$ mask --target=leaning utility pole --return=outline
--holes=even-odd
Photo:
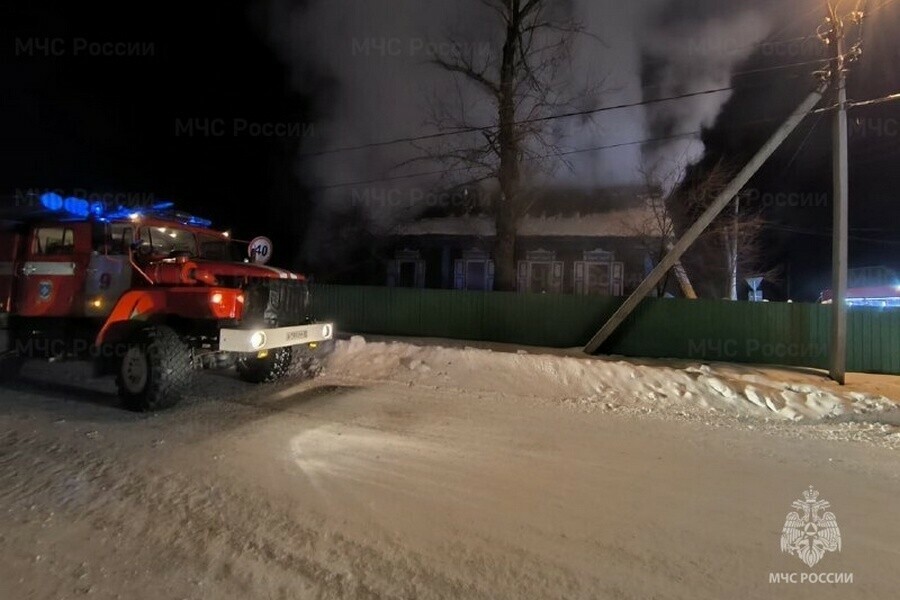
[[[845,27],[842,18],[838,16],[834,8],[829,4],[828,31],[826,41],[834,50],[834,62],[831,73],[833,86],[837,95],[837,107],[833,119],[833,226],[832,281],[832,321],[830,345],[830,377],[841,385],[845,385],[846,367],[847,318],[846,302],[848,278],[848,198],[849,194],[848,141],[845,39]]]
[[[820,103],[829,84],[824,82],[816,91],[812,92],[758,152],[679,240],[670,251],[627,299],[584,348],[584,352],[594,354],[600,347],[639,305],[644,298],[654,289],[668,271],[672,269],[688,249],[720,213],[725,209],[763,165],[806,117]]]

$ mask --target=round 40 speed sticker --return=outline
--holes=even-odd
[[[251,241],[248,247],[248,255],[252,261],[261,264],[267,264],[271,258],[273,245],[270,239],[266,237],[260,236]]]

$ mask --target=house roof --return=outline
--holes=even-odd
[[[518,235],[528,237],[641,237],[655,220],[649,208],[640,207],[602,213],[545,216],[527,216],[521,221]],[[398,226],[395,231],[396,235],[407,236],[435,235],[456,236],[494,237],[496,231],[494,219],[485,215],[465,216],[423,219]]]
[[[528,237],[639,237],[654,229],[656,217],[648,201],[659,196],[658,192],[644,187],[620,187],[597,190],[564,189],[542,190],[526,194],[525,200],[529,206],[527,214],[520,223],[518,235]],[[495,236],[495,223],[483,204],[474,204],[466,211],[461,211],[458,204],[451,210],[433,208],[417,220],[399,225],[395,230],[395,235],[408,236],[431,235],[489,237]]]

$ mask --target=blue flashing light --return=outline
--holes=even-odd
[[[174,202],[158,202],[142,213],[120,205],[114,210],[108,210],[103,202],[97,201],[91,202],[82,198],[72,197],[62,198],[59,194],[48,192],[39,197],[43,207],[53,212],[63,211],[76,218],[95,218],[105,222],[117,220],[139,218],[145,214],[149,216],[157,216],[174,220],[193,227],[208,228],[212,226],[212,221],[198,217],[174,211]]]
[[[76,217],[88,217],[91,213],[90,203],[86,200],[73,197],[69,197],[64,200],[63,207],[65,211]]]
[[[192,216],[187,219],[186,224],[192,226],[206,228],[213,226],[211,220],[204,219],[197,217]]]
[[[105,214],[105,218],[109,220],[118,220],[128,218],[134,214],[136,214],[134,210],[120,206],[115,210]]]
[[[42,205],[49,210],[54,211],[58,211],[62,209],[64,205],[64,202],[61,196],[55,193],[49,192],[42,195],[40,199]]]

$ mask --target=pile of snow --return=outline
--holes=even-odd
[[[487,349],[422,346],[397,342],[369,342],[356,335],[348,341],[339,341],[328,368],[333,375],[367,381],[386,381],[480,393],[536,397],[575,406],[612,408],[625,407],[685,410],[722,410],[733,414],[794,420],[831,418],[882,411],[895,407],[887,398],[853,392],[837,393],[806,384],[798,384],[758,374],[736,374],[704,364],[680,367],[665,364],[661,361],[648,365],[622,361],[542,354],[500,352]]]

